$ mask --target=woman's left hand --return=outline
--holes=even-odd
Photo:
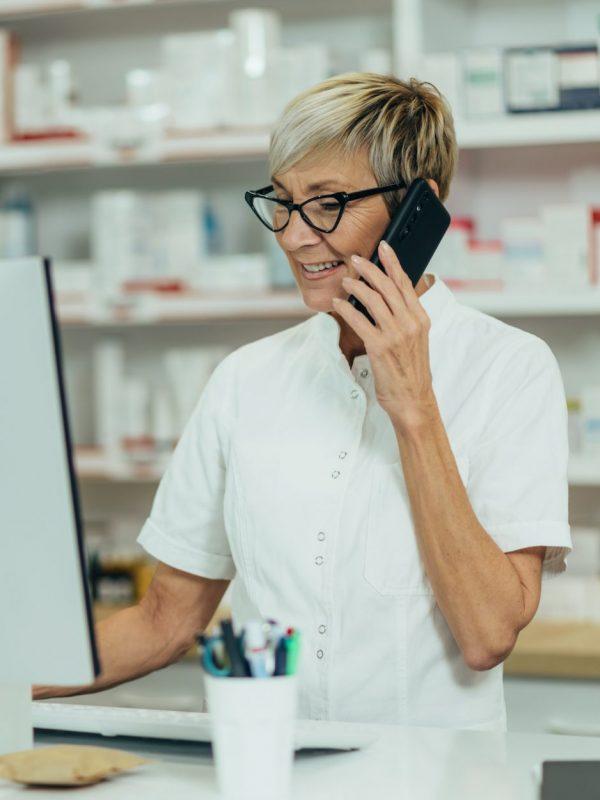
[[[363,341],[372,367],[377,400],[395,424],[401,427],[419,426],[431,419],[437,406],[433,390],[429,356],[429,339],[430,319],[420,303],[411,281],[402,268],[392,248],[383,241],[379,245],[379,256],[387,275],[365,258],[353,256],[351,260],[355,269],[367,283],[346,276],[342,281],[344,289],[361,301],[376,322],[375,326],[345,299],[334,298],[334,309],[344,319]]]

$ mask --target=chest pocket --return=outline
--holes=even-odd
[[[373,467],[372,471],[364,566],[364,579],[381,595],[434,594],[424,569],[415,532],[408,493],[400,460],[389,464],[379,464]],[[469,463],[467,456],[459,455],[456,459],[458,471],[465,487],[468,481]]]

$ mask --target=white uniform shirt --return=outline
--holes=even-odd
[[[301,629],[300,716],[313,718],[505,730],[502,664],[486,672],[469,669],[438,606],[419,555],[396,437],[389,417],[376,400],[369,356],[357,356],[351,369],[339,347],[339,325],[333,316],[319,311],[304,322],[241,347],[226,357],[215,369],[185,429],[159,487],[139,541],[151,555],[176,568],[210,578],[233,578],[232,609],[237,625],[254,616],[272,617]],[[504,552],[546,544],[545,573],[562,571],[571,542],[568,522],[567,411],[561,375],[553,353],[542,339],[461,304],[438,276],[420,300],[430,318],[430,359],[434,391],[459,471],[478,521]]]

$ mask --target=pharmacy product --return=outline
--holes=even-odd
[[[227,29],[164,36],[161,41],[161,67],[164,77],[165,100],[170,107],[171,113],[169,127],[181,131],[213,128],[230,123],[235,111],[235,72],[235,34]]]
[[[506,72],[506,100],[507,110],[513,112],[524,111],[547,110],[558,108],[560,99],[559,92],[559,63],[553,48],[543,48],[516,48],[507,50],[505,54]]]
[[[582,447],[581,412],[581,399],[578,397],[567,397],[568,423],[568,433],[569,449],[570,453],[576,453],[580,451]]]
[[[500,237],[503,243],[503,278],[507,288],[515,288],[540,287],[545,281],[544,255],[544,228],[541,220],[536,217],[513,217],[503,219],[500,224]]]
[[[470,217],[453,217],[449,229],[441,241],[430,263],[430,269],[442,278],[451,286],[465,280],[469,277],[467,261],[468,257],[469,241],[474,237],[475,229],[475,220]]]
[[[556,288],[583,288],[599,282],[597,255],[596,251],[600,226],[600,210],[584,203],[556,203],[542,206],[541,210],[544,238],[544,259],[548,284]]]
[[[439,89],[449,104],[455,119],[465,115],[462,70],[463,65],[460,56],[453,52],[442,52],[444,53],[423,54],[419,71],[419,78],[430,82]]]
[[[584,387],[581,394],[581,418],[582,448],[584,452],[596,455],[600,455],[600,385],[590,385]]]
[[[229,15],[229,26],[235,40],[234,83],[236,93],[235,102],[235,120],[236,124],[261,127],[271,124],[279,113],[275,83],[277,79],[276,61],[274,55],[281,45],[281,24],[280,15],[276,10],[252,8],[233,11]]]
[[[504,113],[503,66],[503,57],[502,50],[498,48],[484,48],[473,50],[466,50],[462,56],[465,106],[465,114],[469,117],[494,116]]]
[[[97,343],[94,350],[94,387],[95,433],[96,442],[104,451],[108,462],[120,461],[121,455],[121,439],[119,423],[122,414],[121,397],[124,374],[124,349],[120,340],[116,338],[104,338]]]

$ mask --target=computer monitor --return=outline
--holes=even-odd
[[[0,753],[32,745],[31,706],[31,684],[80,685],[93,681],[100,671],[93,630],[90,596],[86,575],[80,506],[73,462],[61,357],[61,345],[53,299],[50,259],[34,257],[0,261],[0,731]]]

